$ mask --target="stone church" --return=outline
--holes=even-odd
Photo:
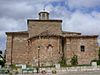
[[[7,65],[14,64],[25,64],[35,66],[40,65],[40,66],[44,65],[46,66],[58,63],[61,59],[63,56],[65,59],[67,64],[70,64],[71,58],[75,55],[77,55],[78,60],[78,64],[90,64],[91,60],[98,59],[98,43],[97,41],[98,35],[81,35],[81,33],[73,32],[68,32],[62,31],[62,20],[54,19],[49,19],[49,13],[45,11],[41,11],[43,12],[39,12],[39,19],[28,19],[27,21],[28,31],[18,32],[6,32],[7,37],[6,52],[6,63]]]

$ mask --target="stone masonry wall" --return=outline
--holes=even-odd
[[[12,56],[12,63],[15,64],[19,64],[23,63],[23,64],[27,63],[27,51],[28,45],[27,41],[28,35],[24,34],[16,34],[15,36],[14,34],[13,43]],[[12,38],[12,36],[10,35],[8,35],[7,40],[7,46],[6,59],[6,63],[9,64],[11,63],[11,46],[12,42],[11,44]]]
[[[29,56],[29,60],[28,60],[30,65],[32,65],[32,64],[36,66],[39,59],[40,62],[40,65],[43,65],[41,66],[46,65],[44,66],[48,65],[51,65],[57,63],[60,59],[62,54],[62,50],[61,52],[59,45],[60,47],[59,41],[60,43],[60,39],[57,37],[48,37],[50,38],[46,37],[42,37],[41,39],[36,38],[31,41],[30,44]],[[38,52],[38,46],[40,46],[39,53]],[[38,57],[39,54],[39,58]]]
[[[80,38],[66,38],[66,43],[65,47],[66,45],[65,50],[65,56],[67,60],[67,63],[70,63],[70,60],[74,54],[78,56],[78,64],[90,64],[91,60],[98,59],[98,49],[97,38],[90,37],[92,38],[86,37],[88,38],[84,37],[86,38],[82,37]],[[85,47],[85,52],[81,52],[80,47],[82,45],[86,46]]]
[[[56,21],[58,22],[53,21],[55,22],[47,21],[29,21],[28,25],[29,37],[33,37],[31,36],[36,35],[43,32],[47,30],[56,34],[61,34],[61,22]]]
[[[10,65],[11,63],[11,43],[12,35],[7,35],[7,39],[6,48],[6,64]]]

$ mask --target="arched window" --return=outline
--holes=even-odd
[[[47,49],[48,51],[52,51],[53,46],[50,44],[48,44]]]

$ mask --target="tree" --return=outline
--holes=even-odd
[[[5,65],[5,61],[3,57],[0,55],[0,60],[1,58],[0,63],[0,65],[3,67]]]
[[[2,54],[2,51],[0,51],[0,54]]]
[[[98,55],[99,59],[97,63],[99,66],[100,64],[100,46],[99,49]]]
[[[99,48],[99,53],[98,51],[99,60],[100,62],[100,46]]]

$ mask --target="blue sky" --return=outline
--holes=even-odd
[[[33,18],[37,19],[38,17],[38,13],[44,9],[45,6],[46,12],[47,10],[50,14],[50,18],[57,19],[63,19],[62,30],[67,31],[73,32],[73,31],[77,32],[81,32],[83,34],[93,35],[95,34],[100,35],[100,0],[0,0],[0,48],[1,50],[5,50],[6,46],[6,37],[5,32],[18,31],[25,31],[27,30],[27,26],[26,22],[28,18]]]

